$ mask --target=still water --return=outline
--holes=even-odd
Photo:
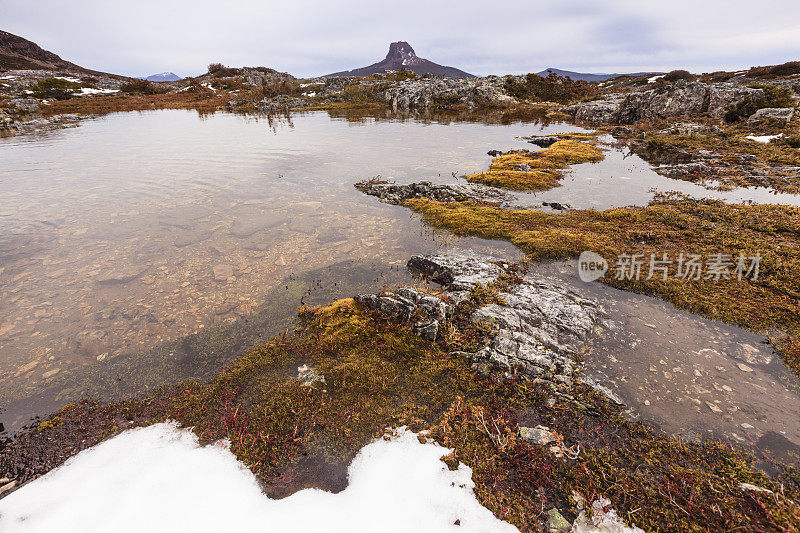
[[[0,140],[0,409],[0,420],[9,428],[17,427],[29,416],[89,393],[110,398],[211,371],[237,351],[287,328],[300,303],[318,303],[409,281],[404,266],[410,255],[456,245],[512,258],[518,254],[509,245],[455,237],[425,228],[417,216],[403,208],[381,204],[353,189],[353,182],[378,175],[404,182],[426,179],[453,184],[460,175],[484,170],[492,159],[485,153],[491,149],[537,148],[516,137],[581,130],[571,125],[518,122],[506,124],[363,118],[354,122],[319,111],[271,119],[175,110],[116,114],[83,122],[79,128]],[[659,176],[637,157],[610,148],[603,163],[576,166],[560,187],[542,194],[520,194],[519,204],[540,205],[543,200],[599,209],[648,202],[655,188],[729,199],[796,203],[798,197],[750,189],[721,193]],[[186,336],[211,329],[237,341],[222,347],[187,347]]]

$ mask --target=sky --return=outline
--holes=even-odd
[[[183,76],[201,74],[212,61],[232,66],[266,66],[305,77],[365,66],[383,58],[391,41],[408,40],[419,56],[480,75],[533,72],[549,67],[586,72],[666,71],[681,67],[696,72],[733,70],[800,59],[800,3],[796,0],[634,0],[497,0],[493,2],[470,0],[212,0],[138,0],[132,3],[103,0],[0,0],[0,29],[20,35],[74,63],[97,70],[135,76],[171,71]]]

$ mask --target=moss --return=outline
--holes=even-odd
[[[39,424],[38,431],[44,431],[50,428],[54,428],[60,426],[64,424],[64,419],[60,416],[52,416],[43,421]]]
[[[646,207],[628,207],[599,212],[591,210],[576,210],[561,214],[548,214],[535,210],[507,210],[463,202],[441,203],[425,199],[410,200],[406,204],[421,214],[430,225],[446,228],[457,234],[506,239],[514,243],[535,260],[577,257],[583,250],[592,250],[604,256],[613,265],[619,254],[641,254],[645,258],[666,252],[674,260],[680,253],[709,255],[719,253],[750,256],[761,255],[759,279],[683,280],[674,276],[676,265],[672,264],[672,274],[665,282],[657,276],[649,280],[617,280],[609,274],[603,280],[612,286],[661,297],[687,310],[759,331],[777,328],[789,332],[788,346],[793,346],[800,330],[800,279],[796,274],[800,269],[800,208],[774,205],[732,205],[712,200],[700,201],[678,196],[659,196]],[[789,357],[786,362],[800,375],[797,359]]]
[[[545,149],[533,152],[527,151],[510,151],[495,158],[490,165],[489,171],[465,176],[469,182],[480,183],[497,187],[515,190],[546,190],[558,186],[563,174],[561,170],[573,164],[601,161],[604,157],[602,151],[593,144],[597,140],[594,134],[567,134],[567,138],[562,139]],[[521,165],[526,165],[531,170],[519,170]]]

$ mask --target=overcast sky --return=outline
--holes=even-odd
[[[800,59],[800,0],[653,0],[521,1],[433,0],[283,0],[137,0],[129,3],[110,0],[0,0],[0,29],[23,36],[73,62],[91,69],[130,75],[145,75],[168,70],[183,76],[203,73],[208,62],[221,62],[231,66],[268,66],[300,76],[318,75],[367,65],[383,58],[391,41],[407,40],[421,57],[478,74],[524,73],[550,67],[591,72],[665,71],[680,67],[699,72],[736,69]]]

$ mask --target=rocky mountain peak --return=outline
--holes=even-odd
[[[458,69],[437,64],[423,58],[418,57],[410,44],[404,41],[391,42],[385,59],[369,66],[327,75],[328,77],[349,76],[369,76],[380,73],[394,72],[406,70],[421,74],[432,74],[449,77],[460,78],[469,78],[474,76]]]
[[[401,41],[390,43],[388,54],[387,53],[386,60],[400,60],[413,58],[417,58],[414,49],[407,42]]]

